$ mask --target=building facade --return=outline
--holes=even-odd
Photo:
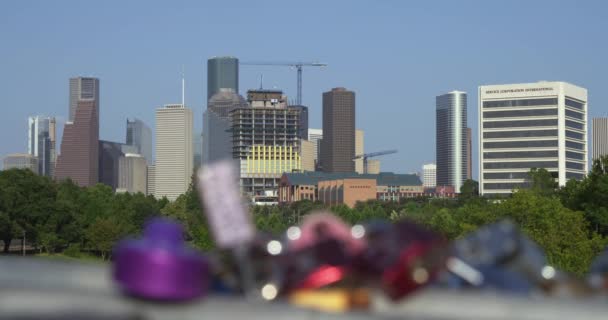
[[[236,109],[231,112],[232,154],[240,173],[240,184],[242,193],[250,197],[276,195],[280,178],[283,173],[302,170],[299,134],[299,110],[294,108],[288,108],[286,103],[287,99],[280,90],[248,90],[247,99],[249,106]]]
[[[99,174],[99,78],[84,78],[80,77],[70,79],[70,121],[66,122],[64,127],[60,153],[57,157],[55,176],[58,180],[72,179],[75,183],[81,186],[93,186],[98,182]]]
[[[356,129],[355,132],[355,155],[363,155],[364,153],[364,131],[360,129]],[[354,160],[355,164],[355,172],[361,174],[365,173],[364,168],[363,158],[359,158]],[[369,167],[369,162],[368,165]]]
[[[150,128],[142,121],[136,118],[132,119],[133,120],[127,119],[126,145],[135,146],[136,153],[142,155],[148,164],[153,163],[152,146],[152,133]]]
[[[150,195],[154,196],[155,194],[156,176],[155,171],[156,173],[155,166],[150,164],[147,168],[147,179],[146,184],[147,188],[146,195]]]
[[[16,153],[14,154],[10,154],[6,156],[3,160],[3,170],[16,169],[28,169],[36,174],[38,170],[38,160],[36,156],[29,154]]]
[[[55,126],[56,122],[54,118],[42,116],[34,116],[28,118],[28,153],[38,158],[38,168],[35,172],[40,175],[52,177],[53,175],[55,163],[55,149]]]
[[[300,139],[300,147],[301,169],[303,171],[315,171],[315,166],[314,157],[316,153],[315,147],[312,141],[305,140]]]
[[[233,57],[213,57],[207,60],[207,100],[220,91],[220,88],[225,88],[232,89],[235,93],[239,93],[238,81],[239,83],[239,62],[237,58]]]
[[[247,101],[232,89],[226,88],[220,88],[218,92],[209,99],[207,108],[203,114],[203,139],[202,164],[208,164],[220,160],[232,158],[232,151],[231,112],[236,109],[248,107]]]
[[[479,156],[480,160],[479,185],[481,195],[499,195],[510,194],[514,188],[528,186],[528,174],[531,168],[543,168],[549,170],[561,187],[570,179],[582,179],[588,171],[587,154],[587,90],[565,82],[539,82],[533,83],[479,86]]]
[[[167,197],[170,201],[174,201],[180,195],[186,192],[190,184],[193,171],[193,119],[192,110],[181,104],[175,104],[173,105],[166,105],[156,110],[156,144],[155,177],[155,196],[158,198]]]
[[[467,161],[467,134],[466,130],[467,126],[467,96],[465,92],[457,91],[453,91],[436,97],[436,161],[437,173],[436,184],[439,186],[453,186],[458,192],[466,179],[468,166]]]
[[[379,174],[381,171],[381,160],[379,159],[369,159],[367,162],[367,173],[370,174]]]
[[[355,153],[355,93],[344,88],[333,88],[331,91],[323,93],[323,137],[321,145],[321,163],[322,171],[327,172],[355,172],[355,164],[353,160]]]
[[[608,155],[608,118],[593,118],[592,123],[592,159],[597,159],[602,156]]]
[[[141,155],[132,153],[128,153],[119,159],[119,180],[117,192],[140,193],[147,194],[147,164],[146,159]]]
[[[99,165],[98,163],[99,173],[98,182],[109,186],[115,191],[119,186],[119,160],[127,153],[137,153],[137,146],[128,145],[123,143],[101,140],[99,142]]]
[[[466,132],[467,150],[467,173],[466,178],[468,179],[472,179],[472,130],[471,128],[467,128]]]
[[[315,167],[316,171],[319,165],[320,153],[320,145],[321,145],[320,141],[321,141],[323,137],[323,133],[322,129],[315,129],[309,128],[308,131],[308,136],[307,140],[312,142],[316,151],[314,157]]]
[[[423,174],[422,172],[423,180],[423,186],[426,188],[435,188],[437,184],[436,181],[436,165],[434,164],[424,164],[423,167]]]

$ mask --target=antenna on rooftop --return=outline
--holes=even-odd
[[[260,74],[260,88],[258,89],[263,90],[263,74]]]

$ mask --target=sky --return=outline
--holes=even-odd
[[[474,178],[477,171],[477,91],[479,85],[534,82],[542,80],[566,81],[589,89],[589,118],[608,115],[608,2],[604,1],[318,1],[252,1],[0,1],[0,156],[17,152],[27,152],[27,116],[39,114],[52,115],[64,120],[68,113],[68,78],[76,76],[94,76],[100,78],[100,139],[125,142],[127,117],[139,117],[154,130],[154,114],[156,107],[181,101],[181,69],[185,69],[187,106],[194,110],[196,132],[202,131],[202,112],[206,106],[206,60],[212,56],[232,55],[243,61],[320,61],[328,64],[327,68],[305,68],[303,74],[303,103],[309,106],[310,128],[321,127],[322,93],[334,87],[345,87],[356,92],[356,125],[365,131],[365,152],[398,149],[399,153],[382,157],[382,170],[403,173],[421,171],[422,164],[435,162],[435,96],[456,89],[468,92],[468,126],[473,128]],[[287,67],[265,66],[240,66],[240,93],[259,87],[262,73],[265,88],[280,88],[293,100],[296,94],[296,71]]]

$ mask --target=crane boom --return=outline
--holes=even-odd
[[[251,65],[274,66],[287,66],[296,68],[297,72],[297,92],[296,105],[302,105],[302,69],[304,66],[323,67],[327,66],[327,64],[318,62],[307,62],[298,61],[294,62],[241,62],[238,64],[245,65]]]
[[[397,153],[399,151],[392,149],[394,150],[388,150],[376,152],[369,153],[365,154],[357,155],[352,159],[354,160],[363,158],[363,168],[364,174],[367,174],[368,170],[368,158],[376,157],[391,154]]]

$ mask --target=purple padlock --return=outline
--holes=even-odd
[[[177,301],[190,300],[205,295],[209,284],[209,264],[203,255],[185,245],[181,225],[165,219],[154,219],[145,226],[143,239],[131,239],[122,241],[115,247],[114,256],[114,278],[125,292],[130,295],[141,298],[154,300]]]

